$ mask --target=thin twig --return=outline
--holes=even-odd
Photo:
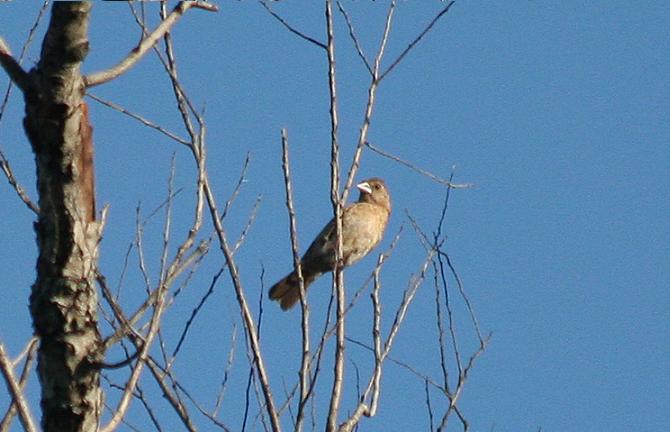
[[[380,391],[380,383],[382,371],[382,366],[384,359],[382,351],[381,332],[381,304],[379,298],[379,293],[381,285],[379,279],[379,270],[383,262],[383,255],[380,254],[374,277],[374,287],[371,294],[373,309],[373,316],[372,335],[374,350],[374,371],[365,392],[361,395],[359,390],[359,403],[351,416],[340,426],[339,431],[346,432],[352,431],[360,421],[362,415],[370,417],[375,415],[377,408]],[[367,400],[369,395],[371,399],[368,406]]]
[[[15,359],[12,366],[16,367],[20,361],[22,361],[25,356],[25,359],[18,383],[20,390],[23,391],[30,375],[31,367],[36,355],[38,346],[38,338],[34,335],[27,344],[23,351]],[[17,413],[17,408],[15,403],[12,403],[8,408],[0,423],[0,431],[4,431],[9,430],[9,427],[14,417]]]
[[[0,167],[5,175],[9,183],[15,191],[21,200],[25,203],[27,207],[37,215],[39,212],[39,208],[37,204],[31,200],[23,187],[19,184],[14,175],[11,167],[9,161],[4,154],[0,148]]]
[[[88,91],[87,96],[96,101],[104,105],[130,117],[138,121],[144,125],[153,129],[159,132],[173,140],[189,147],[190,142],[186,140],[145,118],[128,110],[125,108],[113,102],[104,99]]]
[[[233,256],[233,251],[229,245],[216,202],[214,194],[210,186],[208,178],[205,172],[203,180],[203,189],[219,243],[220,248],[228,267],[228,272],[236,295],[244,325],[250,344],[250,348],[253,354],[253,363],[257,372],[261,387],[265,400],[265,407],[268,414],[274,431],[280,431],[280,426],[279,421],[274,403],[267,373],[262,355],[260,349],[260,345],[257,331],[253,319],[252,314],[245,296],[238,269]]]
[[[439,184],[455,189],[472,188],[474,185],[470,183],[453,183],[448,180],[439,177],[413,164],[382,150],[378,147],[369,142],[364,143],[369,149],[378,154],[401,164],[434,181]]]
[[[437,268],[437,264],[433,261],[433,266],[435,294],[436,314],[436,319],[438,334],[438,345],[440,356],[440,365],[442,374],[443,384],[446,391],[450,393],[449,376],[448,372],[444,337],[445,332],[443,327],[442,304],[440,294],[441,291],[438,276],[439,272]],[[444,301],[448,302],[448,298]]]
[[[231,431],[231,429],[218,419],[211,413],[210,413],[201,406],[192,395],[180,386],[179,387],[180,391],[185,394],[188,399],[202,415],[211,421],[213,425],[225,431]]]
[[[39,208],[37,204],[30,199],[23,186],[17,180],[14,175],[8,159],[0,147],[0,166],[8,181],[19,197],[35,214],[39,214]],[[25,57],[26,53],[36,34],[37,29],[47,9],[49,1],[45,0],[43,3],[23,45],[21,52],[16,62],[16,66],[21,69],[20,65]],[[10,78],[0,109],[0,121],[2,120],[14,83]],[[0,37],[0,60],[6,56],[11,56],[5,61],[12,62],[11,54],[4,41]],[[23,76],[20,80],[27,79],[27,76]],[[24,90],[26,89],[19,86],[20,89]]]
[[[432,408],[430,396],[430,392],[429,385],[427,380],[424,381],[425,398],[429,419],[429,430],[432,432],[434,429],[433,425],[434,421],[433,409]]]
[[[160,258],[159,279],[161,285],[166,279],[167,264],[169,250],[172,219],[172,210],[174,199],[173,200],[174,179],[176,172],[176,157],[173,151],[170,167],[170,171],[167,184],[168,188],[167,193],[167,204],[165,207],[165,214],[162,239],[162,249]]]
[[[298,241],[296,215],[293,203],[292,188],[290,169],[288,134],[286,129],[281,129],[282,156],[282,166],[284,177],[286,200],[286,205],[289,216],[289,228],[294,268],[298,278],[301,312],[302,348],[301,364],[299,373],[300,389],[300,398],[296,417],[295,430],[301,432],[303,424],[305,407],[308,400],[309,392],[309,379],[311,374],[310,355],[310,337],[309,330],[310,326],[309,322],[310,316],[302,270]]]
[[[160,367],[158,363],[152,358],[148,356],[146,363],[152,375],[162,391],[163,395],[168,401],[186,428],[191,432],[196,432],[197,428],[193,423],[190,415],[184,403],[179,399],[177,394],[171,390],[169,386],[165,382],[164,377],[168,377],[175,382],[170,371]]]
[[[389,38],[392,20],[394,15],[396,5],[396,1],[392,0],[389,6],[385,22],[384,29],[379,48],[375,59],[371,76],[371,82],[368,89],[368,96],[362,125],[359,131],[359,135],[357,144],[348,173],[346,182],[342,196],[343,202],[346,202],[349,193],[352,187],[355,176],[360,165],[360,162],[367,138],[372,118],[373,110],[376,99],[376,92],[380,83],[379,74],[382,59],[385,53],[386,46]]]
[[[433,27],[439,20],[443,16],[447,13],[455,2],[455,0],[452,0],[438,13],[424,29],[403,51],[379,77],[379,81],[383,80],[403,59],[418,43]]]
[[[224,270],[223,266],[214,276],[206,293],[200,300],[196,306],[192,311],[190,316],[185,324],[181,334],[175,347],[172,353],[172,358],[176,357],[184,341],[187,334],[197,315],[204,305],[207,300],[213,292],[219,278],[222,274]]]
[[[267,2],[263,0],[259,0],[259,3],[265,8],[268,13],[280,23],[288,30],[292,33],[305,40],[323,49],[327,49],[327,46],[321,42],[309,36],[298,30],[292,26],[285,20],[271,9]]]
[[[177,276],[188,266],[189,260],[182,262],[173,262],[169,267],[155,292],[156,298],[153,304],[153,312],[149,324],[149,328],[140,345],[136,339],[132,339],[139,351],[138,361],[137,361],[125,386],[124,392],[111,419],[101,431],[110,432],[116,428],[123,418],[129,406],[131,398],[141,374],[144,365],[148,357],[148,351],[154,339],[159,334],[161,319],[166,307],[166,296],[170,286]],[[148,298],[153,296],[151,285],[144,262],[142,242],[142,225],[139,221],[139,209],[138,207],[137,238],[137,246],[140,270],[144,276]],[[150,365],[151,372],[155,374],[154,368]],[[182,419],[189,428],[187,419]],[[178,410],[179,415],[183,413]]]
[[[28,33],[26,40],[23,45],[19,56],[16,62],[20,65],[23,61],[28,49],[32,42],[35,36],[40,23],[49,5],[49,0],[45,0],[42,5],[34,22]],[[10,79],[2,103],[0,106],[0,121],[1,121],[13,87],[13,83]],[[2,46],[4,42],[0,37],[0,51],[3,50]],[[4,51],[9,54],[9,48],[4,44]]]
[[[311,357],[311,363],[314,365],[308,395],[311,395],[316,387],[323,353],[325,348],[325,343],[336,333],[336,325],[332,326],[330,324],[331,311],[333,303],[331,296],[327,311],[323,329],[321,333],[320,340],[314,352]],[[372,273],[359,290],[358,289],[345,309],[345,315],[348,314],[353,307],[357,299],[367,285],[369,281],[373,280],[375,275],[391,255],[397,244],[403,229],[402,225],[398,232],[394,237],[390,245],[380,256],[381,261],[375,267]],[[289,405],[299,385],[299,381],[293,387],[286,400],[279,409],[280,413],[284,411]],[[359,343],[347,337],[344,338],[348,341],[354,343]],[[314,402],[314,397],[310,399]],[[374,349],[368,348],[372,351]]]
[[[358,38],[355,33],[351,19],[349,15],[344,8],[339,0],[336,1],[339,10],[344,17],[349,31],[349,35],[354,44],[358,55],[361,59],[369,73],[372,75],[374,74],[373,70],[363,51],[362,47]]]
[[[381,341],[375,341],[375,344],[380,343],[380,346],[375,346],[375,371],[369,381],[361,401],[347,420],[342,424],[338,430],[344,432],[349,432],[359,423],[362,416],[373,416],[375,413],[379,389],[379,380],[381,376],[381,369],[382,365],[392,348],[395,339],[405,317],[409,306],[412,302],[419,287],[422,283],[425,277],[426,271],[435,254],[435,250],[430,250],[420,268],[417,275],[411,278],[407,288],[404,293],[403,298],[396,312],[394,321],[383,345],[383,350],[381,347]],[[372,399],[369,407],[365,402],[365,398],[372,393]],[[375,301],[373,297],[373,305]]]
[[[163,430],[154,411],[149,402],[145,396],[142,387],[138,385],[136,389],[136,393],[135,397],[141,402],[150,419],[157,431],[162,432]],[[125,422],[124,420],[124,424],[128,424]],[[140,431],[137,429],[133,429],[135,430]]]
[[[337,425],[337,420],[341,401],[344,377],[345,319],[345,296],[342,267],[342,213],[343,205],[346,201],[339,193],[340,177],[338,131],[339,123],[338,117],[336,81],[334,28],[332,10],[332,0],[327,0],[325,6],[327,37],[328,78],[330,98],[331,142],[331,201],[333,209],[335,225],[334,230],[335,240],[335,266],[333,280],[333,293],[336,299],[336,333],[335,356],[333,371],[334,375],[328,412],[326,432],[335,432]]]
[[[157,41],[162,38],[183,15],[187,11],[192,8],[197,8],[212,11],[218,11],[218,6],[211,3],[200,1],[180,1],[169,16],[167,16],[155,30],[140,42],[140,44],[131,51],[128,56],[115,66],[109,69],[84,76],[84,83],[88,88],[105,83],[114,79],[123,74],[134,65],[145,55],[148,50],[152,48]]]
[[[34,432],[38,430],[36,426],[27,401],[24,396],[22,388],[19,382],[16,378],[13,371],[12,362],[7,355],[5,349],[4,344],[0,343],[0,371],[4,378],[8,391],[12,398],[13,404],[16,408],[22,425],[27,432]]]
[[[428,384],[444,393],[444,388],[437,382],[429,376],[419,371],[407,363],[403,361],[399,360],[388,354],[385,360],[387,360],[406,370]],[[369,351],[374,354],[374,347],[368,345],[353,338],[347,337],[347,341],[353,344],[363,348]]]
[[[459,399],[468,377],[469,372],[474,366],[475,361],[484,351],[491,335],[484,339],[481,335],[477,321],[471,304],[465,293],[460,279],[447,253],[442,249],[447,237],[442,234],[448,207],[451,187],[448,186],[436,230],[431,241],[421,229],[413,218],[408,214],[411,223],[419,236],[424,247],[436,252],[437,262],[433,258],[434,276],[434,281],[436,292],[436,315],[438,330],[438,342],[440,350],[440,366],[442,370],[443,382],[442,387],[432,382],[430,383],[440,389],[449,402],[436,431],[445,430],[451,413],[455,412],[464,429],[468,430],[468,421],[456,405]],[[450,298],[447,278],[445,270],[445,261],[458,285],[461,296],[466,304],[472,322],[477,334],[480,346],[470,357],[466,365],[463,364],[456,333],[455,320],[453,316],[452,300]],[[448,376],[447,363],[445,351],[444,330],[442,324],[442,302],[440,296],[440,287],[444,293],[448,321],[448,325],[454,357],[458,371],[458,376],[455,388],[452,392]],[[453,178],[453,172],[448,181],[451,185]],[[431,426],[432,424],[432,408],[429,407],[431,415]],[[429,382],[426,377],[425,382]]]
[[[223,376],[218,394],[215,403],[212,415],[216,417],[222,405],[223,400],[230,373],[233,365],[237,338],[237,325],[233,322],[232,330],[231,335],[230,348],[228,354],[226,366],[224,370]]]

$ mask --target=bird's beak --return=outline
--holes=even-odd
[[[356,187],[362,192],[364,192],[370,194],[372,193],[372,189],[370,185],[366,182],[363,182],[356,185]]]

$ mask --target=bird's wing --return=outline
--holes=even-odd
[[[343,239],[343,257],[346,266],[352,264],[364,256],[380,242],[386,223],[387,215],[384,209],[372,204],[358,202],[344,209],[342,221]],[[333,270],[335,266],[335,223],[333,218],[321,231],[314,240],[302,258],[302,267],[312,274],[322,273]]]
[[[302,258],[302,266],[311,270],[314,274],[327,272],[334,268],[335,256],[335,238],[334,234],[335,230],[335,222],[333,218],[321,231],[315,238]]]

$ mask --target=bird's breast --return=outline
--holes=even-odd
[[[367,203],[357,203],[348,209],[343,218],[343,257],[346,265],[351,265],[365,256],[381,241],[388,219],[388,212],[384,209],[376,205]]]

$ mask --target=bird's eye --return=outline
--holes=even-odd
[[[374,189],[378,190],[380,189],[380,185],[379,184],[375,184],[374,187]]]

